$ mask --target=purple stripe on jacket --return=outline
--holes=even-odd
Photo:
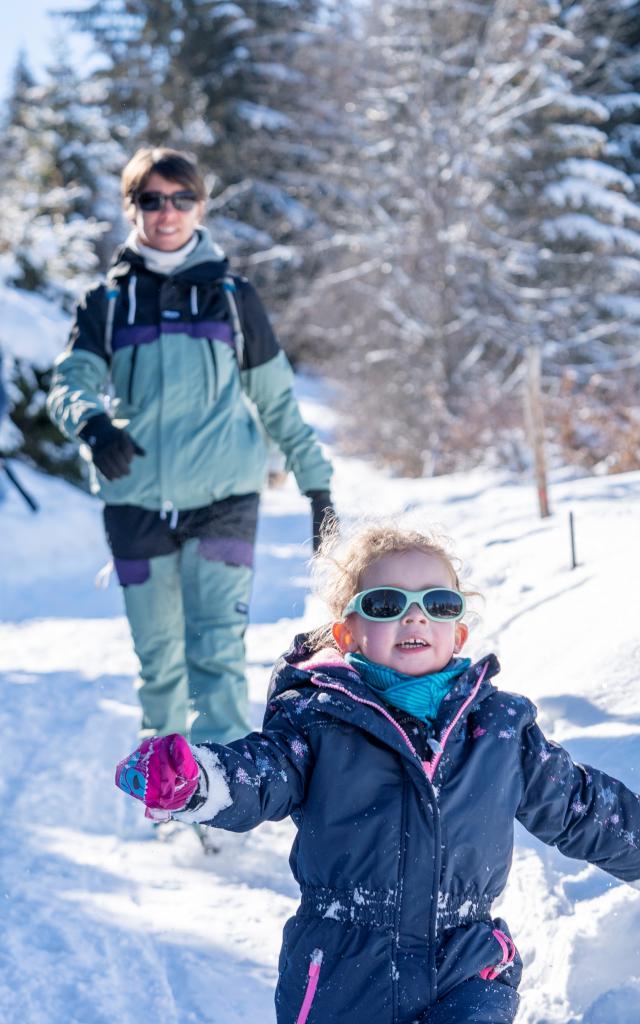
[[[124,347],[146,344],[157,340],[159,333],[159,329],[157,325],[141,325],[121,328],[114,332],[112,347],[114,351]]]
[[[231,326],[227,322],[213,321],[201,321],[185,322],[162,322],[162,334],[184,333],[194,338],[210,338],[224,342],[230,345],[234,344]]]
[[[163,322],[161,326],[156,324],[148,325],[135,325],[119,328],[114,334],[112,347],[114,351],[125,347],[146,344],[157,340],[160,334],[185,334],[194,338],[211,338],[233,346],[233,335],[231,327],[228,323],[217,321],[202,321],[186,322],[177,321],[173,322]]]

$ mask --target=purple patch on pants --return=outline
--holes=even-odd
[[[236,566],[253,567],[253,543],[235,538],[203,538],[199,541],[198,550],[199,554],[208,561],[214,561]]]
[[[147,581],[150,577],[150,559],[130,559],[114,558],[114,564],[119,582],[122,586],[141,584]]]

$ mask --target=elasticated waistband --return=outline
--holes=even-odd
[[[302,896],[299,914],[303,916],[309,916],[335,920],[341,923],[350,923],[372,928],[383,928],[393,926],[396,907],[396,890],[392,889],[387,890],[367,889],[360,887],[346,890],[323,887],[305,887],[302,891]]]

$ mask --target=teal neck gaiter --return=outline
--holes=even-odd
[[[344,660],[359,673],[369,687],[386,702],[409,713],[427,724],[433,724],[443,697],[451,688],[456,680],[471,664],[470,659],[462,658],[453,658],[441,671],[420,676],[407,675],[371,661],[360,653],[347,653]]]

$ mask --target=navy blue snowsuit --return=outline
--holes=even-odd
[[[514,820],[567,855],[593,863],[628,882],[640,878],[640,799],[621,783],[599,771],[573,763],[565,749],[545,739],[535,720],[535,707],[526,698],[498,690],[489,680],[500,670],[493,654],[466,670],[442,702],[433,733],[430,759],[421,758],[406,729],[334,650],[310,656],[300,636],[274,670],[262,731],[226,746],[211,744],[230,790],[232,804],[212,818],[212,825],[240,832],[290,814],[298,830],[289,862],[301,889],[301,907],[285,926],[276,999],[278,1024],[344,1024],[348,1021],[376,1024],[510,1024],[516,1014],[521,963],[504,922],[491,916],[491,904],[505,887],[512,857]],[[298,1017],[306,996],[307,1017]]]

